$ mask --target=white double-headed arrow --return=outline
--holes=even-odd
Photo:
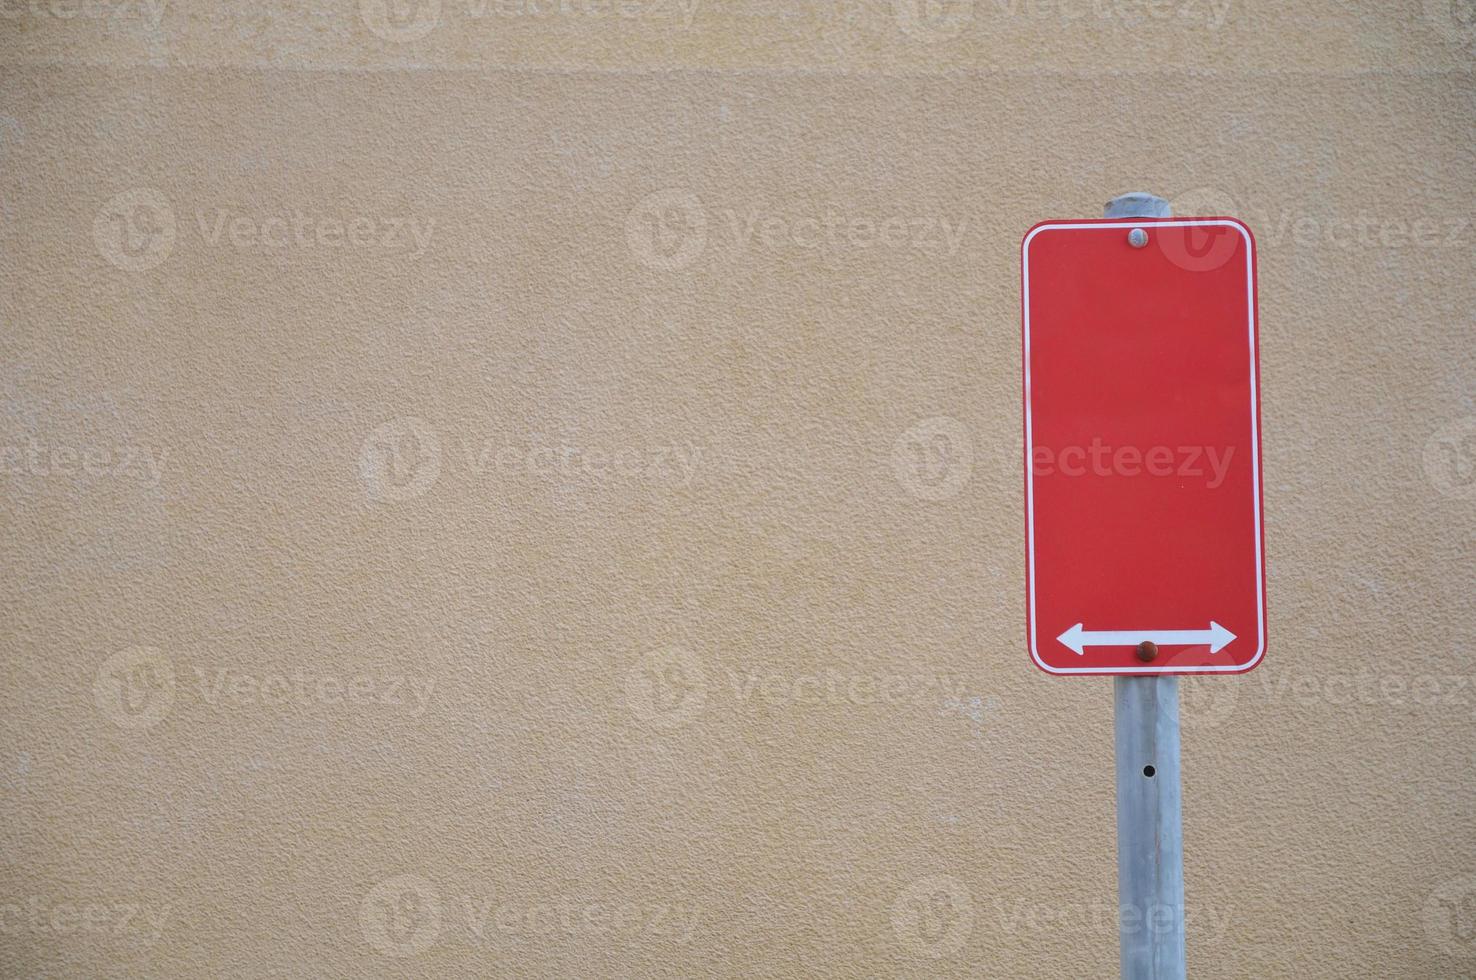
[[[1112,630],[1086,630],[1080,622],[1057,637],[1059,641],[1078,655],[1082,655],[1086,646],[1136,646],[1147,640],[1161,646],[1208,645],[1211,653],[1216,653],[1236,638],[1235,634],[1212,620],[1207,630],[1154,630],[1134,631]]]

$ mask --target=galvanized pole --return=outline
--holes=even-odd
[[[1180,732],[1176,676],[1121,676],[1114,680],[1120,968],[1123,980],[1182,980],[1186,977],[1180,767]],[[1150,194],[1135,193],[1116,197],[1105,206],[1106,218],[1169,217],[1169,203]],[[1130,244],[1142,248],[1152,237],[1130,229]],[[1149,642],[1139,647],[1139,658],[1150,662],[1158,650]],[[1149,222],[1142,231],[1152,232]]]

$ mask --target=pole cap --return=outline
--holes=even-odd
[[[1172,216],[1172,208],[1168,201],[1154,195],[1143,192],[1132,192],[1115,197],[1104,206],[1104,218],[1167,218]]]

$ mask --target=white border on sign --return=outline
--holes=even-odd
[[[1254,244],[1247,227],[1233,219],[1189,219],[1181,220],[1137,219],[1117,221],[1043,223],[1029,231],[1022,244],[1023,375],[1025,418],[1026,510],[1029,593],[1030,653],[1037,666],[1052,674],[1063,675],[1244,673],[1259,663],[1265,653],[1265,610],[1258,399],[1255,277],[1253,264]],[[1029,246],[1035,237],[1046,230],[1101,230],[1166,227],[1212,227],[1233,227],[1246,242],[1247,337],[1250,366],[1250,418],[1253,474],[1252,489],[1255,524],[1255,562],[1258,648],[1253,658],[1242,664],[1178,668],[1130,667],[1055,668],[1046,664],[1038,653],[1035,593],[1036,586],[1035,565],[1033,442],[1030,359]]]

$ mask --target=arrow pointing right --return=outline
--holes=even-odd
[[[1080,622],[1058,636],[1057,640],[1080,656],[1087,646],[1136,646],[1144,641],[1150,641],[1161,646],[1180,646],[1209,645],[1211,653],[1217,653],[1235,639],[1236,635],[1211,619],[1209,628],[1202,630],[1148,630],[1136,631],[1086,630]]]

